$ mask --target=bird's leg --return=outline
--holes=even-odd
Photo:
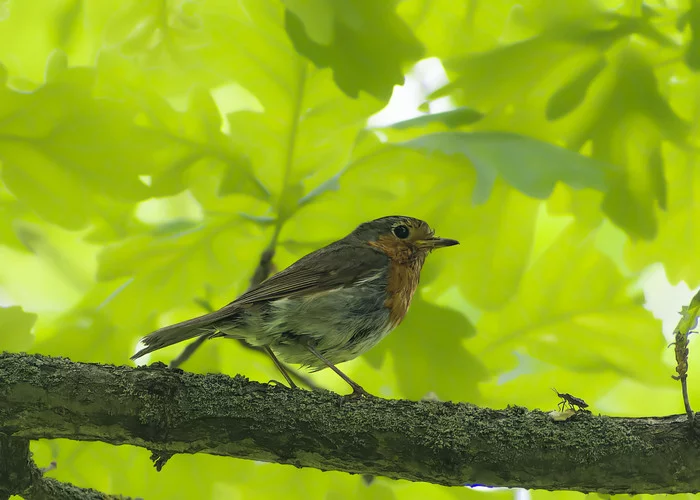
[[[272,351],[269,346],[264,346],[263,348],[270,357],[276,366],[282,374],[286,380],[290,387],[290,388],[295,389],[298,387],[293,381],[282,364],[280,362]]]
[[[306,345],[307,349],[327,366],[337,374],[353,388],[353,392],[347,397],[353,398],[363,396],[370,396],[370,394],[359,385],[351,379],[340,370],[331,362],[318,352],[312,344],[309,341]]]

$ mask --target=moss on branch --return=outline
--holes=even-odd
[[[345,402],[339,395],[325,391],[313,392],[251,382],[240,376],[232,378],[221,374],[201,375],[170,369],[161,364],[138,368],[72,362],[65,358],[0,353],[0,432],[25,439],[62,438],[141,446],[164,458],[175,453],[203,453],[387,477],[449,485],[479,484],[553,490],[595,491],[609,493],[675,493],[700,491],[700,441],[685,415],[660,418],[611,418],[581,412],[566,422],[553,422],[546,413],[515,407],[495,411],[464,403],[369,399]]]

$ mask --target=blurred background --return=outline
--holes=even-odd
[[[350,232],[361,222],[386,215],[409,215],[427,220],[441,236],[460,240],[461,246],[430,256],[406,321],[374,350],[340,367],[372,393],[387,398],[436,398],[495,408],[516,405],[549,411],[559,402],[551,387],[584,399],[595,414],[622,416],[668,415],[684,412],[670,340],[680,312],[700,285],[699,234],[698,115],[700,111],[700,1],[472,0],[118,0],[0,0],[0,341],[0,349],[69,357],[75,361],[127,364],[141,337],[153,329],[203,313],[205,304],[220,308],[245,290],[263,251],[273,245],[277,270]],[[58,463],[51,477],[109,493],[152,499],[285,498],[584,498],[579,493],[449,488],[376,478],[369,486],[358,476],[207,456],[175,456],[157,473],[143,448],[56,440],[31,443],[38,466]],[[233,341],[205,342],[181,368],[194,372],[239,374],[264,382],[279,376],[269,359]],[[314,383],[345,394],[347,387],[334,373],[309,374]],[[700,401],[700,386],[694,378],[699,362],[690,343],[690,401]],[[157,351],[146,362],[173,360],[184,345]]]

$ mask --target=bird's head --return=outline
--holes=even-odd
[[[425,221],[407,216],[388,216],[364,223],[357,227],[350,236],[354,238],[384,251],[390,258],[402,261],[423,258],[433,250],[459,244],[456,240],[438,237],[434,235],[434,231]]]

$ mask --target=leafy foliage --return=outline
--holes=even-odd
[[[0,347],[5,351],[23,351],[30,347],[32,342],[31,333],[32,327],[36,320],[36,314],[28,313],[24,312],[21,307],[17,306],[0,308],[0,330],[7,333],[0,340]]]
[[[661,262],[671,282],[699,286],[698,165],[700,2],[675,2],[398,0],[271,0],[115,1],[43,0],[0,4],[0,290],[0,349],[27,350],[94,362],[126,363],[140,337],[154,328],[203,313],[200,303],[222,306],[245,289],[263,250],[273,243],[277,269],[342,236],[362,221],[397,212],[426,219],[444,236],[459,239],[462,245],[429,256],[411,312],[398,330],[368,354],[343,366],[370,391],[386,397],[431,397],[499,407],[517,403],[531,408],[555,408],[551,386],[584,398],[595,411],[631,415],[675,413],[683,410],[661,328],[636,290],[644,269]],[[154,498],[214,498],[227,497],[512,498],[513,493],[395,483],[378,477],[369,487],[359,477],[202,456],[175,457],[157,474],[145,450],[60,440],[32,444],[39,466],[57,460],[56,478],[107,492]],[[207,342],[183,367],[198,372],[242,373],[261,381],[278,377],[270,361],[232,341]],[[408,73],[423,86],[411,103],[413,117],[380,127],[368,124]],[[410,67],[422,57],[442,62],[448,82],[439,86]],[[341,392],[347,389],[333,373],[311,374],[315,383]],[[152,359],[171,360],[183,347],[175,346],[153,354]],[[690,400],[699,395],[692,377],[695,360],[691,341]]]
[[[307,57],[319,67],[332,67],[335,81],[342,90],[352,97],[357,97],[359,91],[363,90],[381,99],[389,99],[392,87],[403,83],[402,64],[416,61],[423,53],[422,45],[402,19],[396,15],[394,1],[378,2],[371,0],[356,0],[352,2],[335,2],[331,0],[322,0],[306,3],[296,0],[284,0],[288,8],[285,19],[286,29],[298,52]],[[379,39],[383,40],[381,44],[375,43]]]
[[[496,178],[500,174],[512,187],[534,198],[548,198],[557,182],[562,181],[576,188],[590,188],[605,191],[608,187],[605,176],[612,177],[614,169],[563,149],[518,135],[500,132],[488,133],[443,132],[432,134],[427,134],[407,142],[405,146],[429,153],[436,152],[447,154],[461,154],[469,160],[476,171],[477,179],[474,201],[478,203],[487,200]]]

